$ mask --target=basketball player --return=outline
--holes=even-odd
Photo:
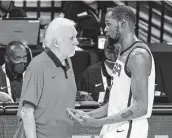
[[[107,12],[105,20],[106,25],[105,30],[107,31],[107,35],[115,40],[120,43],[122,51],[115,64],[113,70],[113,81],[112,87],[110,92],[109,103],[103,107],[93,111],[86,113],[79,110],[67,109],[70,116],[77,121],[82,125],[87,126],[94,126],[96,127],[103,126],[100,134],[102,138],[147,138],[148,130],[148,123],[147,119],[151,116],[154,97],[155,75],[155,71],[154,60],[152,55],[147,45],[138,39],[135,35],[135,21],[136,23],[135,15],[131,8],[127,6],[122,5],[111,9]]]

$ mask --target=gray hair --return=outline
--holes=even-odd
[[[44,42],[43,46],[44,44],[44,47],[49,47],[52,45],[53,39],[56,37],[54,36],[58,36],[60,37],[63,30],[64,32],[64,29],[72,26],[75,26],[75,22],[66,18],[63,18],[59,17],[57,18],[56,18],[51,22],[50,23],[46,29]]]

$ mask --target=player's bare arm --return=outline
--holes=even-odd
[[[117,114],[113,115],[103,119],[103,120],[100,121],[104,121],[104,124],[109,124],[121,122],[130,120],[146,115],[148,106],[148,77],[150,73],[151,69],[151,57],[149,53],[144,49],[136,48],[138,49],[133,50],[133,51],[130,56],[127,66],[127,67],[131,74],[131,87],[133,98],[133,104],[128,107]]]
[[[37,138],[36,135],[36,128],[34,114],[34,107],[28,104],[26,104],[22,107],[21,114],[24,126],[26,137],[27,138]]]
[[[87,115],[89,115],[94,118],[98,118],[96,119],[101,118],[102,118],[107,116],[108,104],[109,103],[106,104],[103,106],[95,110],[88,112]]]
[[[82,118],[84,116],[89,116],[96,119],[102,118],[107,116],[107,114],[108,104],[105,104],[105,105],[97,109],[93,110],[89,112],[85,112],[81,110],[71,109],[67,108],[67,113],[68,111],[69,116],[72,116],[70,117],[77,121],[81,121],[76,119],[78,118]]]

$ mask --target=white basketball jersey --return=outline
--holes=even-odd
[[[108,116],[114,115],[125,109],[131,105],[133,101],[133,99],[131,89],[131,78],[126,74],[125,67],[126,61],[127,61],[130,54],[128,54],[128,55],[119,57],[116,62],[113,69],[113,82],[112,87],[110,93],[109,99]],[[118,133],[116,132],[119,128],[127,131],[124,137],[131,138],[135,138],[137,137],[141,138],[141,135],[134,136],[131,131],[136,131],[133,133],[138,133],[140,128],[141,132],[144,126],[145,126],[145,129],[149,129],[146,126],[148,126],[147,119],[151,116],[154,98],[155,76],[155,69],[154,60],[152,55],[149,49],[145,44],[141,42],[136,42],[138,43],[134,43],[128,51],[130,53],[133,49],[138,48],[136,47],[147,49],[150,54],[152,58],[152,63],[151,72],[148,78],[148,111],[146,115],[142,117],[133,120],[120,123],[118,123],[106,125],[102,128],[101,135],[104,135],[108,133],[111,135],[106,137],[107,138],[114,138]],[[131,137],[128,135],[132,134],[132,136]],[[140,125],[145,125],[143,126],[141,127]],[[145,136],[148,133],[146,132]]]

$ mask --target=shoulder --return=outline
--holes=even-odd
[[[137,48],[133,49],[133,50],[129,56],[129,58],[127,66],[131,72],[137,72],[145,70],[145,72],[149,72],[148,74],[150,73],[152,61],[151,55],[149,51],[150,50],[148,50],[145,48],[139,48],[141,47]]]
[[[147,48],[143,47],[137,47],[133,49],[130,55],[129,59],[132,59],[137,61],[142,60],[140,61],[145,60],[143,61],[147,60],[151,60],[151,56],[150,52]]]
[[[28,69],[41,70],[45,67],[46,67],[50,60],[47,55],[43,52],[42,53],[34,57],[31,61],[28,67]]]

